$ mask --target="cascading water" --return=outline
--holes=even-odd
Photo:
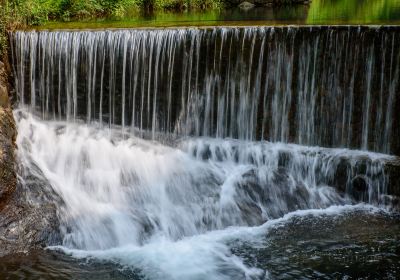
[[[381,211],[371,206],[353,204],[362,201],[379,206],[387,200],[388,179],[385,170],[385,163],[396,161],[397,157],[386,154],[343,148],[308,147],[303,145],[357,148],[398,154],[398,114],[396,110],[400,63],[399,31],[392,27],[379,28],[329,27],[276,28],[239,28],[88,31],[17,31],[11,35],[14,74],[20,107],[14,111],[18,126],[19,159],[25,168],[39,168],[63,202],[57,206],[63,242],[57,248],[76,256],[110,260],[139,269],[141,277],[153,279],[251,279],[267,277],[268,273],[245,261],[240,254],[235,254],[233,243],[249,242],[256,247],[270,228],[298,216],[341,214],[356,211]]]
[[[127,139],[120,131],[103,130],[91,126],[62,122],[42,122],[23,110],[16,112],[19,132],[18,140],[19,154],[24,166],[30,169],[32,164],[38,166],[63,201],[59,208],[64,251],[79,257],[93,256],[100,259],[110,259],[138,268],[148,277],[156,279],[224,279],[261,277],[265,272],[247,267],[240,258],[232,254],[226,243],[249,234],[258,240],[264,231],[256,227],[270,221],[297,210],[325,208],[336,205],[352,205],[352,197],[341,194],[332,186],[338,184],[345,188],[352,188],[352,181],[358,177],[367,178],[366,202],[378,203],[381,195],[385,193],[386,182],[383,167],[386,161],[394,160],[392,156],[341,149],[326,149],[292,145],[203,138],[181,140],[171,147],[131,137]],[[342,206],[343,208],[328,208],[335,213],[350,211],[352,206]]]
[[[146,129],[155,139],[158,132],[182,135],[228,137],[249,140],[261,139],[319,146],[358,148],[386,153],[400,154],[398,115],[399,100],[395,94],[399,90],[400,52],[400,34],[395,27],[256,27],[242,28],[87,31],[18,31],[11,35],[16,86],[22,103],[37,109],[44,118],[73,120],[79,118],[88,122],[97,121],[101,124],[117,124],[134,131],[138,129],[141,136]]]

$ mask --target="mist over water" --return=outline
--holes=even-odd
[[[13,64],[19,107],[14,112],[18,127],[18,158],[25,169],[38,168],[62,201],[57,206],[62,243],[50,248],[78,259],[114,262],[133,271],[138,278],[153,279],[269,279],[271,273],[261,264],[266,254],[257,255],[260,250],[269,250],[269,233],[291,227],[295,223],[328,224],[359,217],[391,217],[387,206],[389,182],[385,165],[398,159],[398,129],[397,96],[400,66],[399,33],[396,28],[332,27],[276,28],[241,28],[87,31],[17,31],[11,35]]]

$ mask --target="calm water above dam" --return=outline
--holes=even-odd
[[[70,22],[49,22],[39,28],[42,29],[60,29],[114,28],[162,27],[213,26],[237,26],[260,25],[346,25],[350,24],[355,25],[363,24],[364,25],[396,25],[400,24],[400,0],[313,0],[310,4],[306,5],[283,6],[279,7],[258,7],[245,11],[238,8],[215,10],[211,10],[202,12],[190,11],[179,13],[163,13],[139,14],[133,11],[129,14],[123,16],[106,18],[99,20],[74,21]]]
[[[356,1],[315,1],[309,5],[244,12],[237,10],[196,14],[146,16],[137,21],[107,19],[102,22],[68,23],[64,28],[82,28],[86,30],[60,30],[58,23],[51,23],[38,30],[19,30],[10,34],[12,68],[17,101],[14,112],[18,128],[19,191],[39,212],[48,204],[55,204],[57,227],[50,235],[45,231],[47,248],[0,257],[0,278],[21,279],[345,279],[353,278],[396,279],[400,277],[399,157],[400,153],[400,42],[400,6],[398,1],[364,1],[364,5],[355,5]],[[168,29],[134,27],[175,25]],[[189,27],[200,23],[208,28]],[[302,26],[286,26],[287,21]]]

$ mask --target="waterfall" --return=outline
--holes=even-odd
[[[18,31],[11,34],[13,64],[17,93],[20,101],[45,119],[83,121],[109,126],[118,125],[136,135],[156,139],[181,136],[204,136],[250,140],[263,140],[331,147],[346,147],[400,155],[399,128],[398,124],[400,100],[397,96],[400,65],[400,33],[397,27],[344,27],[262,27],[230,28],[85,31]]]
[[[237,243],[254,248],[261,245],[269,229],[297,217],[380,211],[374,207],[390,205],[388,165],[397,161],[400,153],[399,109],[400,31],[394,27],[344,27],[273,27],[160,29],[88,31],[17,31],[10,34],[12,62],[18,105],[14,112],[18,128],[18,158],[24,170],[37,170],[41,180],[45,179],[60,199],[57,208],[62,244],[52,247],[78,258],[92,257],[122,264],[139,271],[138,278],[153,279],[255,279],[268,278],[268,273],[245,261],[234,249]],[[34,181],[34,176],[21,172],[19,180],[24,184]]]
[[[275,143],[237,140],[224,140],[202,137],[182,139],[171,146],[167,146],[132,136],[127,138],[120,130],[112,131],[65,121],[43,121],[34,116],[25,109],[15,110],[19,133],[17,142],[19,159],[26,169],[39,169],[62,200],[57,206],[61,226],[62,246],[53,247],[79,258],[88,256],[117,262],[139,269],[147,278],[154,279],[258,279],[263,272],[245,265],[241,259],[230,252],[229,240],[253,240],[262,237],[269,226],[299,214],[314,215],[314,211],[320,215],[339,214],[343,211],[364,210],[352,205],[355,198],[376,204],[383,203],[387,185],[384,169],[385,163],[395,158],[387,155],[346,149],[332,149]]]

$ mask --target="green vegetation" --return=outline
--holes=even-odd
[[[202,10],[219,7],[222,0],[0,0],[0,56],[4,51],[6,40],[6,31],[16,27],[38,25],[48,22],[50,20],[56,20],[67,21],[79,19],[85,19],[114,16],[121,17],[128,14],[131,16],[136,15],[144,11],[150,12],[156,10],[162,10],[166,11],[171,10],[175,11],[194,10]]]
[[[219,6],[220,0],[9,0],[5,0],[21,16],[31,25],[37,25],[52,19],[56,19],[67,20],[81,18],[89,18],[114,15],[120,16],[132,11],[151,10],[157,9],[166,10],[206,9]]]
[[[371,23],[375,23],[385,22],[392,19],[400,19],[400,0],[365,0],[361,1],[357,0],[322,0],[316,1],[314,0],[311,5],[308,15],[307,22],[309,24],[322,24],[329,22],[335,21],[339,24],[348,23],[356,23],[354,24],[362,23],[366,24]]]
[[[7,42],[7,38],[6,33],[7,29],[9,29],[11,24],[14,24],[14,20],[12,20],[13,16],[13,12],[7,0],[0,0],[0,61],[3,56],[6,48]]]

